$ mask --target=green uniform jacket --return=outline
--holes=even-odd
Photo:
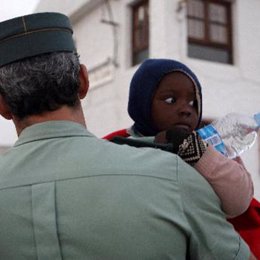
[[[198,174],[194,169],[173,154],[148,148],[139,149],[122,145],[117,145],[97,138],[91,134],[81,125],[65,121],[53,121],[34,125],[25,129],[12,149],[0,159],[0,259],[7,260],[51,260],[60,259],[79,260],[83,259],[98,260],[150,260],[177,259],[211,259],[248,259],[249,251],[243,240],[235,233],[221,211],[219,200],[205,179]]]

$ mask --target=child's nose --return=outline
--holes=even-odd
[[[185,102],[185,103],[180,104],[179,109],[179,114],[183,116],[190,116],[192,113],[192,108],[189,104]]]

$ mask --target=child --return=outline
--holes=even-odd
[[[115,136],[132,137],[155,136],[166,130],[181,129],[191,132],[199,127],[201,122],[202,110],[202,100],[201,87],[197,78],[191,70],[183,64],[177,61],[165,59],[148,59],[141,65],[135,73],[131,81],[130,87],[128,107],[128,112],[134,123],[130,128],[117,131],[104,137],[104,138],[110,140]],[[260,203],[254,199],[251,201],[253,194],[253,185],[250,175],[246,170],[240,158],[236,158],[236,160],[230,160],[215,150],[210,146],[203,146],[197,135],[193,133],[193,141],[200,143],[202,148],[200,155],[191,163],[208,181],[212,186],[222,203],[222,207],[228,218],[237,216],[247,210],[242,216],[236,218],[236,222],[232,222],[234,226],[240,234],[248,243],[252,251],[256,256],[260,257],[259,246],[253,243],[260,243],[260,231],[255,228],[256,226],[260,227],[260,218],[259,213],[260,207]],[[259,241],[251,241],[252,236]],[[247,223],[255,226],[251,229]],[[258,209],[258,215],[251,214],[251,212],[257,214]],[[247,228],[247,232],[242,230]]]

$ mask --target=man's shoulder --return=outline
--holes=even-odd
[[[177,155],[157,149],[149,148],[137,148],[126,145],[122,145],[114,144],[106,140],[100,139],[93,136],[78,136],[76,137],[41,141],[37,144],[31,143],[17,147],[6,155],[0,159],[0,169],[2,169],[2,175],[7,181],[6,186],[21,185],[37,182],[64,179],[83,178],[91,176],[129,176],[137,178],[142,176],[167,180],[177,182],[180,178],[185,182],[185,176],[193,175],[197,175],[195,170],[180,159]],[[51,174],[55,171],[55,175]]]
[[[179,157],[175,154],[158,149],[141,147],[141,148],[132,147],[128,145],[122,145],[114,144],[108,141],[104,140],[98,141],[96,142],[102,147],[100,155],[100,159],[102,156],[102,160],[110,160],[110,162],[114,161],[116,163],[112,166],[118,170],[122,169],[126,172],[130,172],[138,174],[144,174],[148,176],[168,179],[171,180],[177,180],[180,173],[184,175],[188,174],[189,175],[197,171],[187,164]]]

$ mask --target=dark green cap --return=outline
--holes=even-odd
[[[0,23],[0,67],[18,60],[42,54],[60,51],[71,52],[75,50],[74,42],[72,38],[73,31],[68,17],[60,13],[37,13],[8,20]]]

